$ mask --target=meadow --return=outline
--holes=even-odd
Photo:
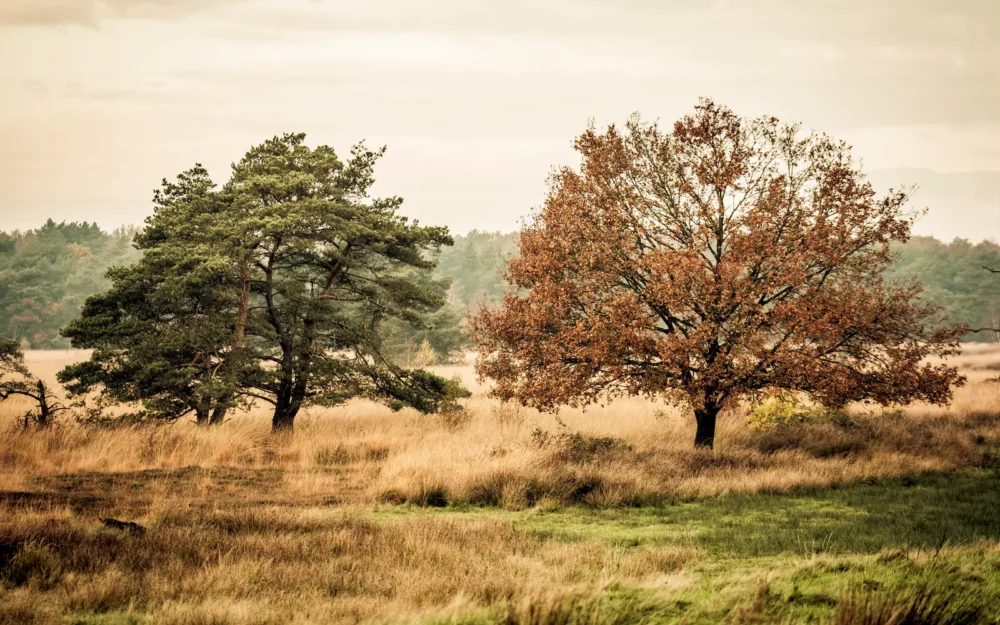
[[[692,449],[694,419],[673,407],[638,398],[586,409],[545,414],[489,400],[468,365],[433,368],[439,374],[460,376],[475,393],[459,416],[422,415],[362,402],[300,414],[293,434],[272,436],[267,411],[254,409],[210,430],[185,421],[158,427],[101,428],[80,426],[68,418],[48,431],[21,431],[18,418],[27,407],[13,400],[0,404],[0,623],[163,623],[179,625],[301,623],[503,623],[527,625],[589,623],[997,623],[1000,598],[1000,385],[992,381],[1000,367],[1000,349],[971,344],[957,361],[969,379],[948,407],[913,405],[900,410],[853,405],[844,419],[823,419],[763,429],[748,428],[746,409],[724,414],[714,452]],[[31,371],[50,382],[61,366],[83,357],[80,352],[28,352]]]

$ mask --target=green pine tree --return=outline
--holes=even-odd
[[[414,277],[432,271],[436,250],[453,242],[446,228],[419,226],[398,214],[401,198],[370,199],[375,163],[383,152],[357,145],[345,162],[328,146],[306,147],[303,134],[288,134],[255,146],[234,166],[229,182],[217,191],[199,166],[157,193],[155,211],[137,244],[145,255],[134,268],[112,272],[113,289],[88,301],[81,318],[65,330],[75,346],[95,348],[91,361],[64,370],[61,377],[77,395],[101,387],[113,401],[140,401],[157,416],[174,417],[193,411],[210,422],[240,401],[259,400],[273,405],[273,430],[289,430],[303,406],[336,405],[358,396],[384,402],[394,408],[409,406],[427,412],[453,408],[456,399],[469,394],[457,384],[421,370],[406,370],[388,359],[381,348],[383,324],[394,319],[413,324],[445,305],[443,284]]]

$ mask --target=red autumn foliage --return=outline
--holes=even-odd
[[[829,406],[864,400],[885,404],[950,401],[952,387],[965,381],[952,366],[927,363],[928,356],[946,357],[956,353],[963,327],[945,325],[941,312],[918,301],[919,285],[884,282],[881,274],[892,259],[890,244],[907,240],[916,213],[907,210],[906,192],[877,196],[843,143],[767,118],[748,120],[709,100],[702,100],[693,114],[678,120],[670,133],[634,118],[621,131],[613,125],[601,134],[592,127],[575,141],[583,160],[579,172],[566,167],[553,176],[545,205],[520,235],[520,257],[510,262],[506,277],[519,291],[507,294],[500,309],[479,311],[470,324],[479,349],[478,374],[494,380],[493,396],[544,409],[585,404],[620,395],[659,397],[691,406],[697,421],[696,445],[713,445],[717,413],[744,397],[780,390],[803,391]]]

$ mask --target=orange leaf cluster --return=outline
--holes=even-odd
[[[520,290],[508,294],[499,310],[481,310],[470,324],[479,349],[478,373],[495,381],[494,395],[544,409],[585,404],[618,394],[656,396],[689,403],[701,421],[744,396],[781,389],[806,392],[828,405],[863,400],[889,404],[915,401],[946,402],[962,379],[952,366],[927,364],[927,356],[951,356],[964,329],[945,325],[941,312],[918,302],[919,285],[888,283],[880,276],[892,259],[890,244],[907,240],[915,214],[907,210],[907,194],[899,190],[880,197],[865,179],[845,144],[769,118],[748,120],[706,99],[667,133],[634,117],[622,130],[612,126],[601,134],[592,127],[575,141],[583,162],[579,170],[564,168],[553,176],[545,206],[521,234],[520,257],[510,262],[506,278]]]

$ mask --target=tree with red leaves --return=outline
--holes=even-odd
[[[495,381],[493,396],[546,410],[583,405],[623,395],[658,397],[691,407],[697,424],[695,446],[713,447],[718,413],[742,399],[782,391],[802,392],[829,406],[867,400],[885,405],[923,401],[945,404],[964,379],[953,366],[929,363],[927,358],[955,355],[964,327],[946,325],[940,311],[918,301],[919,285],[887,282],[881,275],[892,260],[891,243],[907,241],[916,213],[907,210],[907,193],[898,190],[879,197],[864,177],[845,144],[770,117],[748,120],[709,100],[701,100],[694,113],[680,119],[669,133],[633,117],[623,131],[613,126],[601,133],[591,127],[575,141],[583,163],[578,171],[566,167],[553,176],[544,206],[520,235],[520,256],[508,264],[506,279],[519,290],[507,294],[500,309],[479,311],[470,325],[479,350],[478,374]]]

